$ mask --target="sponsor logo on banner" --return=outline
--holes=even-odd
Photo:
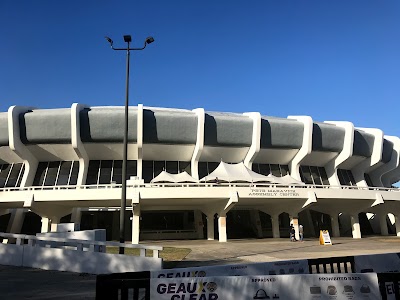
[[[162,282],[157,285],[157,292],[159,296],[166,295],[172,300],[216,300],[220,298],[216,292],[218,288],[218,284],[212,281],[208,282],[206,280],[202,281],[186,282]],[[151,295],[153,299],[159,299]]]

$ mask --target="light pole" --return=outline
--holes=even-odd
[[[122,177],[122,189],[121,198],[120,221],[120,243],[125,243],[125,220],[126,200],[127,160],[127,150],[128,128],[128,118],[129,96],[129,78],[130,56],[130,50],[142,50],[146,48],[147,44],[154,42],[154,37],[146,37],[143,48],[130,48],[130,44],[132,40],[131,35],[124,35],[124,40],[127,44],[127,48],[113,48],[113,41],[110,37],[105,37],[108,42],[109,42],[112,49],[119,51],[121,50],[126,51],[126,93],[124,115],[124,127],[123,150]],[[119,254],[124,254],[124,247],[119,247]]]

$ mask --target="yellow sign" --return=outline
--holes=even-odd
[[[329,231],[327,230],[320,230],[320,236],[319,241],[320,239],[320,245],[332,245],[331,239],[330,238]]]

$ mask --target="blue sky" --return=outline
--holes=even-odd
[[[308,115],[317,121],[331,120],[352,122],[358,127],[374,127],[382,129],[386,134],[400,136],[399,120],[400,78],[400,1],[337,0],[331,1],[316,0],[202,1],[149,0],[145,1],[104,1],[100,0],[36,1],[1,0],[0,5],[0,111],[6,111],[10,105],[26,105],[41,108],[69,107],[75,102],[96,106],[105,105],[123,105],[125,89],[125,55],[121,52],[112,51],[104,38],[106,34],[115,40],[115,46],[124,46],[122,36],[130,33],[133,37],[135,46],[141,46],[147,36],[153,35],[156,41],[143,51],[133,53],[131,63],[131,104],[190,109],[202,107],[210,111],[244,112],[257,111],[269,116]]]

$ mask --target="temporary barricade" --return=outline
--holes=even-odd
[[[293,276],[288,272],[275,272],[267,271],[273,266],[283,266],[284,271],[292,265],[302,266],[303,262],[307,263],[304,274],[308,272],[316,276],[320,274],[319,280],[328,282],[345,280],[339,285],[342,290],[338,298],[358,294],[371,299],[380,299],[375,294],[371,293],[371,278],[375,278],[374,291],[378,288],[383,299],[400,299],[399,287],[400,273],[377,273],[370,273],[366,274],[362,272],[374,272],[373,268],[357,270],[355,260],[359,257],[348,256],[344,257],[321,258],[305,260],[243,264],[203,267],[171,269],[149,272],[141,272],[105,275],[99,275],[97,280],[96,299],[163,299],[159,294],[175,299],[191,299],[189,295],[184,298],[182,293],[184,285],[179,289],[179,293],[175,293],[178,289],[177,283],[192,284],[184,286],[186,290],[193,290],[194,282],[198,282],[195,287],[206,290],[210,279],[219,286],[224,286],[225,282],[222,278],[228,278],[226,282],[234,282],[237,287],[239,277],[243,278],[239,284],[250,283],[253,279],[257,282],[277,282],[283,284],[288,281],[293,282],[294,278],[308,278],[300,285],[309,284],[308,292],[313,295],[324,294],[332,296],[335,290],[339,294],[338,284],[333,286],[336,288],[328,288],[333,285],[324,286],[325,292],[321,286],[309,285],[313,282],[313,276],[309,277],[305,274]],[[264,289],[260,288],[252,295],[248,292],[252,299],[262,299],[267,296]],[[209,290],[201,297],[199,293],[194,299],[219,299]],[[283,296],[285,292],[277,292],[269,295],[270,299],[278,299],[279,293]],[[345,281],[350,282],[355,278],[359,278],[351,284],[346,284]],[[299,274],[298,269],[294,268],[293,274]],[[291,290],[294,286],[290,283],[287,289]],[[362,283],[365,278],[368,278],[368,283]],[[298,299],[296,298],[286,298],[280,297],[280,299]],[[344,276],[338,276],[333,273],[339,273]],[[352,299],[359,299],[354,295]],[[221,299],[230,299],[225,296]],[[104,290],[109,290],[108,295]],[[380,262],[384,259],[382,255]],[[325,274],[322,279],[321,274]],[[165,284],[159,286],[156,284]],[[393,257],[389,255],[389,259]],[[279,274],[286,273],[286,275]]]

